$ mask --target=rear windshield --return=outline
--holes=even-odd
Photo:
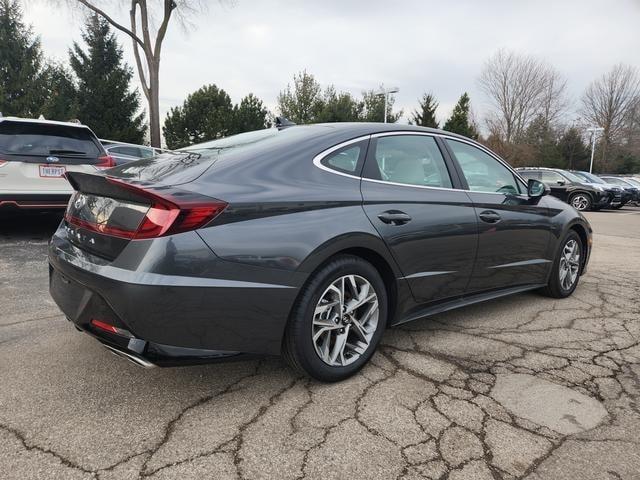
[[[96,157],[101,153],[93,138],[93,134],[87,128],[73,127],[61,125],[3,121],[0,125],[0,151],[8,154],[46,156],[50,155],[67,156]]]

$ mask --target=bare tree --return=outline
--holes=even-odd
[[[636,68],[622,64],[618,64],[598,79],[592,82],[583,94],[581,101],[581,115],[588,124],[595,125],[604,129],[602,139],[602,156],[606,166],[606,155],[609,145],[622,141],[637,124],[637,118],[640,101],[640,78]]]
[[[129,21],[128,26],[116,20],[113,15],[107,12],[103,4],[112,3],[108,0],[67,0],[71,3],[83,7],[107,20],[112,26],[129,36],[132,41],[137,70],[144,94],[148,103],[151,146],[161,147],[161,140],[159,110],[159,78],[161,49],[171,20],[175,16],[183,17],[198,10],[199,2],[186,0],[161,0],[161,6],[148,6],[157,3],[144,0],[130,0]],[[157,16],[161,20],[155,29],[153,20]]]
[[[566,108],[566,82],[552,66],[532,56],[521,55],[504,50],[499,50],[485,62],[479,80],[480,87],[488,97],[493,107],[487,118],[489,129],[493,135],[497,135],[507,143],[511,143],[522,135],[527,127],[535,117],[541,116],[550,124],[557,121]]]

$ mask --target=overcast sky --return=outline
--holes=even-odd
[[[452,0],[447,2],[420,0],[227,0],[222,4],[213,0],[201,0],[209,8],[191,20],[192,25],[186,29],[172,24],[163,47],[160,97],[162,120],[170,107],[181,104],[187,94],[205,84],[214,83],[228,92],[235,102],[252,91],[274,110],[277,96],[295,73],[307,68],[324,85],[332,83],[339,89],[358,95],[381,84],[400,87],[396,105],[407,113],[413,109],[423,92],[432,91],[440,102],[439,119],[446,118],[462,91],[469,91],[477,118],[481,121],[486,102],[478,88],[477,78],[485,59],[501,47],[549,60],[568,80],[569,92],[576,102],[589,82],[620,61],[640,67],[640,0]],[[45,0],[23,0],[26,20],[41,38],[45,53],[60,60],[67,61],[67,50],[74,40],[79,41],[83,17],[62,5],[54,7]],[[127,2],[101,0],[107,10],[124,21],[128,15]],[[133,65],[130,40],[120,33],[127,61]]]

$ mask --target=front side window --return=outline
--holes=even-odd
[[[394,135],[377,138],[374,153],[375,166],[373,174],[374,178],[395,183],[428,187],[447,188],[452,188],[452,182],[443,157],[434,138],[430,136],[418,135]]]
[[[522,193],[521,188],[512,172],[496,159],[478,148],[468,144],[454,140],[447,139],[447,142],[459,163],[471,191],[493,193],[516,194]]]

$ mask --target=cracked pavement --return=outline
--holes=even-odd
[[[389,330],[373,360],[356,376],[339,384],[320,384],[294,374],[277,358],[182,368],[143,370],[111,355],[93,339],[77,332],[63,317],[47,293],[46,239],[58,221],[50,215],[0,220],[0,477],[11,479],[167,479],[171,478],[260,479],[518,479],[640,479],[640,248],[640,209],[625,208],[619,211],[588,213],[596,234],[590,267],[572,298],[555,301],[530,292],[441,314]]]

